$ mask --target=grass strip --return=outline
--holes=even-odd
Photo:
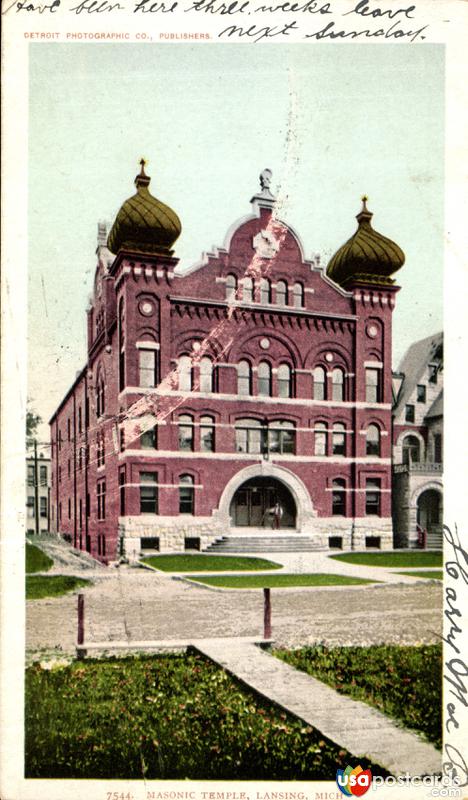
[[[151,556],[141,559],[142,562],[165,572],[177,572],[212,571],[219,572],[225,570],[253,571],[257,570],[280,569],[283,565],[262,558],[221,555],[186,554],[178,555],[159,555]]]
[[[217,666],[197,655],[166,655],[73,662],[70,666],[46,670],[36,664],[26,670],[25,756],[26,778],[38,778],[258,780],[328,780],[353,760],[349,753],[323,737],[320,732],[278,709],[243,687]],[[361,767],[371,766],[373,774],[386,775],[385,771],[371,765],[360,759]]]
[[[418,731],[437,747],[441,749],[442,721],[442,645],[411,646],[388,645],[365,647],[328,648],[323,646],[302,648],[297,650],[275,650],[274,654],[291,665],[319,679],[338,691],[355,699],[365,702],[402,723],[406,727]]]
[[[340,575],[319,573],[305,574],[290,574],[282,573],[273,575],[222,575],[210,576],[198,575],[190,576],[189,580],[193,580],[208,585],[229,588],[247,589],[252,588],[277,588],[311,586],[356,585],[360,584],[379,583],[376,581]]]
[[[91,585],[91,581],[71,576],[56,575],[50,576],[41,576],[33,575],[31,576],[26,576],[26,599],[30,600],[61,596],[70,592],[78,588]]]
[[[53,560],[40,549],[36,546],[26,542],[26,560],[25,569],[26,573],[44,572],[49,570],[53,564]]]
[[[399,571],[395,574],[406,575],[413,577],[424,578],[428,579],[437,580],[443,580],[443,570],[426,570],[422,571],[414,570],[409,571]]]
[[[353,564],[358,564],[379,567],[441,567],[443,563],[442,556],[442,552],[418,551],[401,551],[397,552],[357,553],[349,553],[330,556],[335,560]]]

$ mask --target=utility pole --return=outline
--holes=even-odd
[[[39,500],[38,477],[38,469],[37,446],[37,441],[38,440],[34,439],[34,476],[35,516],[35,534],[39,536]]]

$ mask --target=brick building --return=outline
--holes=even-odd
[[[337,252],[324,271],[317,258],[307,261],[297,232],[276,217],[269,169],[260,175],[260,188],[251,201],[253,211],[230,227],[223,245],[182,274],[172,248],[182,228],[177,214],[149,193],[149,179],[142,164],[134,195],[123,204],[106,239],[106,226],[99,226],[94,292],[88,314],[88,361],[51,419],[53,466],[53,526],[101,560],[115,559],[121,552],[132,558],[148,548],[164,552],[206,547],[217,538],[235,530],[256,529],[259,535],[274,523],[292,535],[308,537],[319,546],[392,548],[391,483],[392,414],[391,325],[397,287],[391,275],[405,262],[399,246],[374,231],[364,198],[356,232]],[[272,510],[279,503],[280,511],[273,521]]]
[[[399,546],[414,547],[422,544],[421,533],[426,532],[426,545],[430,547],[442,547],[442,500],[443,444],[443,334],[439,333],[414,343],[405,354],[394,376],[395,399],[393,433],[394,440],[393,467],[393,495],[395,543]]]

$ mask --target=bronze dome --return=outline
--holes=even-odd
[[[112,253],[117,254],[119,250],[123,249],[145,253],[151,253],[169,256],[172,252],[171,248],[181,232],[181,223],[176,213],[169,207],[151,195],[148,188],[151,178],[144,173],[145,162],[142,158],[140,174],[136,176],[135,181],[137,192],[123,203],[118,213],[108,236],[107,245]]]
[[[354,235],[338,250],[329,262],[326,272],[331,279],[346,289],[351,283],[362,282],[383,285],[390,285],[395,282],[390,276],[403,266],[405,259],[404,253],[396,243],[377,232],[372,228],[371,221],[373,214],[369,212],[366,206],[367,197],[363,196],[363,208],[357,216],[358,228]]]

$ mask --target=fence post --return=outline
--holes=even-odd
[[[271,605],[270,588],[263,588],[264,600],[264,639],[270,639],[272,634],[271,623]]]
[[[84,594],[79,592],[78,597],[78,620],[77,643],[77,658],[84,658],[86,655],[86,650],[79,646],[84,644]]]

